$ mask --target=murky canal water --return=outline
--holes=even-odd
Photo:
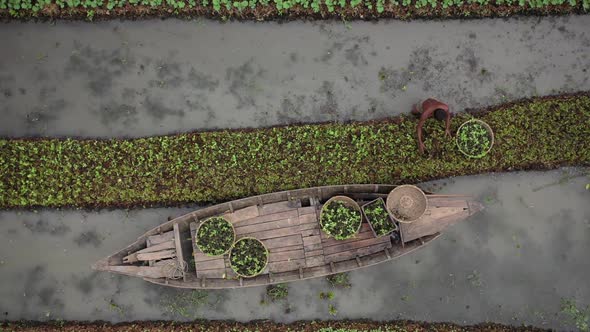
[[[553,18],[529,18],[488,20],[412,22],[384,21],[378,22],[253,23],[165,20],[122,22],[34,24],[3,24],[0,33],[3,48],[0,54],[0,135],[20,136],[24,135],[127,136],[141,136],[200,129],[266,126],[299,122],[367,120],[409,112],[412,104],[428,96],[435,96],[448,102],[454,111],[532,96],[590,89],[590,29],[590,15]]]
[[[528,323],[544,327],[569,328],[564,315],[559,314],[561,298],[575,299],[581,304],[590,302],[590,260],[586,257],[590,249],[590,193],[583,188],[587,180],[581,170],[566,169],[543,173],[537,172],[474,176],[434,182],[427,186],[444,193],[466,193],[478,196],[487,207],[484,212],[450,229],[444,236],[420,251],[395,261],[351,273],[352,289],[335,291],[334,303],[338,311],[336,318],[408,319],[469,323],[490,321],[514,324]],[[290,321],[302,319],[332,318],[328,312],[329,302],[319,299],[319,292],[330,290],[327,282],[322,279],[292,283],[288,302],[260,305],[264,288],[210,292],[207,301],[184,299],[178,294],[188,294],[147,283],[137,279],[90,271],[92,262],[124,246],[145,231],[171,216],[180,215],[191,208],[92,212],[74,211],[0,212],[0,312],[8,319],[128,320],[205,318],[246,320],[269,318],[280,321]]]

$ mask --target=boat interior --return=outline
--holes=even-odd
[[[395,185],[350,185],[319,187],[280,192],[245,198],[204,208],[171,220],[149,231],[128,247],[96,263],[95,269],[139,277],[153,283],[183,288],[201,289],[234,288],[280,283],[324,276],[365,267],[393,259],[414,251],[438,237],[445,228],[468,217],[482,209],[481,204],[467,196],[427,194],[428,206],[423,216],[411,223],[396,223],[396,230],[388,235],[377,237],[364,217],[360,230],[355,237],[345,240],[336,240],[326,235],[321,229],[319,222],[321,207],[327,200],[336,195],[346,195],[362,205],[378,198],[385,199]],[[261,240],[269,252],[268,264],[260,275],[250,278],[239,277],[229,265],[229,255],[209,256],[201,252],[195,242],[195,234],[199,223],[213,216],[223,216],[233,224],[237,239],[250,236]]]

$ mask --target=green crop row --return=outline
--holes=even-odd
[[[354,183],[405,183],[465,174],[518,169],[545,169],[565,165],[590,165],[590,97],[588,93],[567,96],[542,98],[496,107],[488,112],[457,115],[452,122],[452,130],[456,131],[461,123],[474,116],[487,122],[495,132],[495,145],[489,154],[480,160],[467,159],[458,151],[454,140],[445,136],[443,123],[428,120],[425,126],[427,155],[418,154],[415,131],[417,122],[414,118],[400,117],[381,122],[303,125],[268,128],[244,131],[225,130],[123,140],[31,139],[0,139],[0,208],[60,207],[67,206],[89,207],[144,206],[219,201],[282,190],[323,185]]]
[[[305,9],[315,13],[325,12],[332,13],[349,8],[375,11],[378,15],[386,11],[393,12],[400,9],[440,8],[445,9],[456,7],[470,6],[469,12],[485,11],[488,6],[497,6],[520,7],[530,9],[542,9],[549,6],[565,5],[574,8],[582,8],[586,11],[590,9],[590,0],[0,0],[0,10],[14,17],[21,17],[36,16],[45,11],[44,15],[59,16],[58,9],[83,10],[91,19],[96,9],[111,10],[129,5],[134,6],[145,6],[164,10],[172,9],[175,14],[179,14],[179,11],[189,9],[198,9],[205,12],[232,15],[232,10],[237,10],[238,14],[247,8],[254,10],[270,6],[274,7],[278,15],[287,14],[291,8]],[[475,4],[482,8],[470,7]]]

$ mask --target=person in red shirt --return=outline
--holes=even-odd
[[[437,120],[441,121],[445,120],[446,124],[445,134],[449,137],[451,137],[450,128],[451,113],[448,105],[437,100],[433,98],[429,98],[419,104],[413,106],[412,114],[421,117],[417,126],[417,133],[420,153],[424,153],[425,148],[422,137],[422,128],[424,123],[428,118],[433,117]]]

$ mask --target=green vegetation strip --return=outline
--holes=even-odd
[[[38,18],[84,19],[88,20],[99,19],[151,17],[199,17],[203,16],[217,18],[224,20],[232,18],[261,20],[270,19],[319,18],[365,19],[384,18],[398,18],[402,19],[419,18],[486,17],[501,17],[518,14],[535,14],[540,15],[578,13],[587,12],[590,8],[590,0],[0,0],[0,17],[25,19]]]
[[[538,328],[523,326],[514,327],[498,324],[484,324],[464,326],[448,323],[424,323],[408,321],[382,322],[358,321],[304,321],[287,324],[273,323],[269,321],[263,321],[247,323],[242,323],[218,321],[206,321],[190,323],[162,322],[153,321],[149,322],[140,322],[113,324],[103,323],[84,323],[56,321],[47,323],[33,322],[0,323],[0,331],[13,332],[35,332],[39,331],[50,332],[56,331],[67,332],[92,332],[97,331],[110,332],[197,332],[339,332],[426,332],[430,331],[447,332],[535,332],[550,331]]]
[[[412,183],[437,178],[486,172],[553,168],[566,165],[590,165],[590,95],[586,92],[573,95],[540,98],[508,104],[470,114],[460,113],[452,122],[453,133],[464,120],[474,116],[487,122],[495,132],[496,143],[488,155],[480,159],[468,159],[458,151],[454,139],[445,137],[442,122],[428,120],[424,128],[427,155],[418,154],[415,132],[417,121],[409,117],[400,117],[378,122],[302,125],[249,130],[226,130],[124,140],[50,139],[0,139],[0,208],[65,207],[75,206],[88,208],[174,205],[192,202],[206,202],[227,200],[276,191],[322,185],[354,183]]]

